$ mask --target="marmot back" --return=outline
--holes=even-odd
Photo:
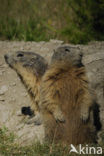
[[[82,63],[82,58],[83,54],[79,48],[77,47],[75,47],[67,45],[63,45],[61,46],[60,46],[55,50],[53,55],[52,58],[51,63],[53,64],[55,62],[64,60],[65,61],[71,61],[73,65],[76,65],[78,67],[84,67],[84,65]],[[88,83],[88,86],[89,90],[94,102],[93,109],[93,116],[94,124],[96,128],[97,131],[100,131],[102,127],[100,119],[100,114],[99,103],[98,105],[97,100],[95,90],[92,89],[94,88],[92,88],[90,83]]]

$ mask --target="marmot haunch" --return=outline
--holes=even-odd
[[[39,90],[40,86],[41,78],[43,75],[47,67],[47,63],[43,57],[33,52],[27,52],[19,51],[12,54],[7,54],[4,56],[7,63],[10,67],[14,69],[19,76],[21,80],[25,86],[30,96],[32,101],[31,108],[34,112],[34,113],[36,116],[39,112],[38,104],[39,100]],[[27,107],[23,107],[22,112],[26,111],[27,114],[27,110],[23,110]],[[29,112],[31,115],[30,109],[29,107]],[[27,108],[28,109],[28,106]]]
[[[86,72],[84,67],[81,63],[81,59],[82,55],[81,53],[73,53],[71,52],[69,47],[61,47],[56,50],[53,55],[51,65],[50,65],[45,73],[42,78],[40,93],[40,100],[39,104],[41,115],[42,113],[43,122],[45,129],[45,136],[46,140],[57,143],[70,144],[79,144],[96,142],[96,132],[95,127],[93,124],[92,109],[93,105],[93,101],[89,87],[88,83],[89,83],[87,78],[86,76]],[[66,51],[66,54],[62,52]]]

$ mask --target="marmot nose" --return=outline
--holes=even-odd
[[[8,55],[6,53],[4,56],[5,60],[9,59],[8,58]]]

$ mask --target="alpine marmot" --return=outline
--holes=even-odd
[[[25,86],[30,96],[32,101],[31,108],[35,115],[37,116],[39,113],[38,103],[39,101],[39,90],[40,86],[41,78],[43,75],[47,67],[47,63],[43,57],[33,52],[27,52],[19,51],[12,54],[7,54],[4,56],[7,63],[12,68],[16,71],[19,76],[21,80]],[[31,114],[30,107],[23,107],[22,110],[23,113],[26,114],[28,109],[29,114]]]
[[[96,142],[96,132],[95,127],[93,124],[92,109],[94,101],[91,95],[91,90],[89,89],[88,80],[86,76],[86,72],[84,67],[81,62],[82,54],[78,51],[74,53],[70,50],[70,48],[66,46],[67,47],[60,47],[54,52],[51,63],[44,75],[43,75],[41,84],[39,105],[45,129],[45,139],[51,142],[67,144],[76,144],[89,143]]]

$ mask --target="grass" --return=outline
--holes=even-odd
[[[104,15],[104,2],[101,0],[100,1],[90,0],[57,0],[59,1],[54,0],[50,1],[51,0],[24,0],[4,0],[0,0],[0,13],[0,39],[3,40],[17,40],[22,41],[20,40],[29,41],[47,41],[50,39],[57,39],[76,44],[85,44],[92,40],[104,40],[104,24],[103,19]]]
[[[30,19],[29,20],[29,21],[24,24],[25,23],[21,23],[17,24],[19,23],[15,20],[11,18],[7,19],[6,21],[6,19],[0,20],[0,31],[1,29],[0,35],[3,40],[7,39],[10,40],[17,40],[32,41],[39,41],[43,40],[47,41],[49,38],[50,37],[46,36],[45,29],[46,31],[46,27],[45,26],[41,26],[42,24],[34,20]]]
[[[66,147],[61,147],[61,145],[57,146],[45,144],[42,145],[38,143],[36,145],[36,143],[30,146],[21,147],[19,144],[14,143],[15,137],[13,134],[14,133],[11,133],[5,128],[1,129],[0,130],[0,154],[2,154],[4,156],[15,156],[13,155],[18,156],[68,156],[69,154],[69,149]]]
[[[68,146],[64,146],[64,148],[62,145],[48,144],[43,144],[35,143],[29,146],[26,146],[22,147],[18,144],[14,142],[14,141],[16,137],[13,133],[9,132],[7,128],[3,127],[5,128],[0,129],[0,154],[3,156],[77,156],[78,154],[73,153],[71,154],[69,153],[70,149]],[[102,148],[104,148],[104,144],[102,144]],[[96,145],[99,146],[101,145]],[[99,155],[94,155],[97,156]],[[87,156],[87,154],[85,155]]]

